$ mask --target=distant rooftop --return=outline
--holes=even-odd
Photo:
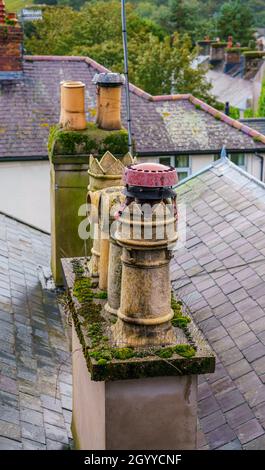
[[[214,70],[209,70],[206,75],[208,80],[212,85],[212,92],[218,99],[220,101],[224,103],[227,101],[233,106],[238,108],[244,110],[249,107],[248,100],[252,100],[253,94],[253,85],[251,81],[236,77],[232,77],[227,74]]]
[[[49,130],[49,126],[57,123],[59,119],[60,108],[59,85],[62,80],[81,80],[86,84],[87,112],[87,121],[94,121],[96,112],[96,88],[91,81],[96,73],[108,70],[91,59],[83,57],[33,56],[25,56],[23,66],[23,78],[16,80],[0,80],[0,157],[30,157],[47,158],[47,141]],[[246,150],[265,149],[265,137],[214,109],[189,94],[184,95],[153,96],[130,84],[131,96],[133,137],[136,143],[136,150],[140,154],[171,152],[186,153],[197,151],[219,153],[224,144],[228,150]],[[123,91],[122,116],[124,126],[126,126],[125,94]]]
[[[241,122],[249,127],[252,128],[257,131],[265,135],[265,118],[246,118],[244,119],[240,119],[240,123]]]

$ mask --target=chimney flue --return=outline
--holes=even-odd
[[[121,89],[124,82],[124,76],[118,73],[104,73],[96,74],[92,82],[97,85],[97,113],[96,122],[99,128],[106,130],[118,130],[122,128],[121,117]]]
[[[85,103],[85,84],[80,81],[62,81],[61,84],[61,105],[60,124],[63,128],[71,130],[82,130],[86,128]]]

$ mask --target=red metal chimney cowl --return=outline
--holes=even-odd
[[[176,170],[175,168],[156,163],[141,163],[139,164],[131,165],[125,168],[124,175],[124,181],[126,185],[150,188],[154,188],[171,187],[177,184],[178,179]]]

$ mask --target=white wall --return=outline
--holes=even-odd
[[[15,162],[5,163],[0,161],[0,212],[7,214],[45,231],[50,232],[50,197],[49,193],[50,169],[49,161],[39,162]]]
[[[192,174],[193,174],[197,172],[206,167],[212,163],[214,159],[213,155],[192,155],[191,160],[191,166]]]

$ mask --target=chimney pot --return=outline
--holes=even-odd
[[[86,128],[85,103],[85,84],[80,81],[62,81],[61,84],[61,104],[60,123],[62,127],[72,130],[82,130]]]
[[[99,128],[106,130],[118,130],[122,128],[121,119],[121,88],[125,81],[124,76],[118,73],[106,72],[108,73],[100,73],[95,75],[93,81],[94,84],[97,85],[97,114],[96,121]]]

